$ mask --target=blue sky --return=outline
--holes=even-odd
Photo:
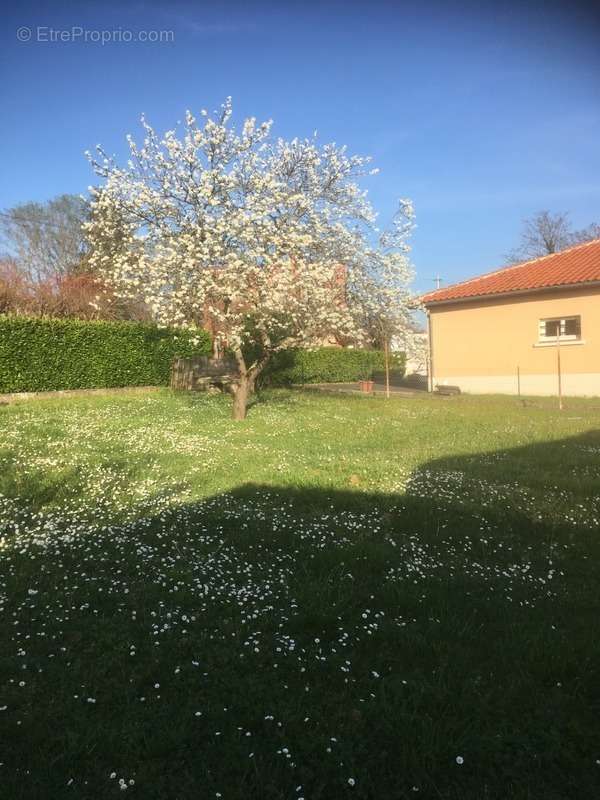
[[[416,289],[430,289],[437,271],[449,283],[502,264],[504,254],[516,244],[522,219],[541,209],[568,211],[576,228],[600,220],[600,14],[596,4],[579,2],[390,2],[237,2],[25,3],[3,12],[1,156],[0,207],[68,192],[83,193],[94,179],[82,152],[100,143],[119,156],[125,155],[125,134],[138,134],[141,111],[160,132],[174,126],[186,109],[214,108],[231,94],[237,119],[247,115],[274,119],[276,133],[285,137],[310,135],[316,128],[322,140],[348,144],[350,151],[371,155],[381,172],[365,185],[383,224],[392,216],[398,196],[413,198],[418,226],[413,239],[413,258],[417,272]],[[50,28],[69,31],[73,26],[93,30],[173,31],[173,43],[113,43],[36,41]],[[30,42],[18,42],[15,30],[25,25],[33,30]]]

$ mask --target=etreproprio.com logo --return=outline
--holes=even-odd
[[[19,42],[27,43],[31,42],[40,43],[87,43],[104,45],[108,44],[151,43],[170,43],[174,41],[174,31],[162,30],[135,30],[119,28],[109,29],[88,29],[81,26],[73,26],[69,28],[59,29],[48,26],[39,26],[33,27],[23,26],[16,29],[16,37]]]

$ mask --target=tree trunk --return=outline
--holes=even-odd
[[[246,419],[248,400],[254,391],[256,380],[266,364],[268,360],[268,356],[264,357],[260,362],[256,363],[249,369],[247,369],[241,351],[236,351],[236,358],[240,372],[240,376],[238,384],[234,391],[233,409],[232,416],[234,420],[239,421]]]
[[[237,421],[243,420],[246,418],[248,399],[253,389],[253,381],[250,381],[247,376],[242,376],[239,381],[238,388],[234,391],[233,408],[233,419]]]

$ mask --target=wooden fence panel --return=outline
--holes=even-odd
[[[170,385],[172,389],[183,390],[193,390],[204,389],[212,382],[208,379],[214,378],[215,383],[225,380],[231,382],[238,376],[237,364],[231,359],[216,359],[205,356],[197,356],[189,358],[175,358],[172,363]]]

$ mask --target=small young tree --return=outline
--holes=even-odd
[[[124,297],[142,299],[160,323],[174,325],[208,325],[222,345],[234,353],[241,377],[234,391],[234,419],[243,419],[257,378],[273,353],[286,348],[317,346],[333,335],[340,341],[358,343],[363,339],[365,310],[373,306],[373,291],[379,291],[390,307],[405,303],[411,273],[405,241],[412,224],[412,206],[404,201],[393,229],[372,245],[375,215],[357,181],[369,171],[367,158],[351,156],[334,144],[319,146],[315,138],[287,141],[271,137],[271,121],[259,124],[248,118],[239,132],[231,125],[231,99],[212,115],[202,112],[202,124],[188,111],[181,135],[169,130],[161,139],[142,117],[146,137],[140,147],[129,136],[130,158],[126,167],[120,167],[99,148],[96,159],[88,155],[96,173],[105,180],[101,189],[92,189],[91,216],[86,226],[92,266]]]
[[[8,257],[4,258],[0,258],[0,313],[10,313],[23,314],[28,312],[31,304],[31,289],[30,284],[23,272],[14,260]]]
[[[405,277],[406,267],[409,251],[408,238],[414,226],[412,206],[407,200],[402,201],[389,229],[380,236],[377,248],[365,254],[365,264],[360,277],[360,290],[355,295],[363,314],[362,326],[371,344],[383,350],[385,375],[386,397],[390,397],[390,353],[392,346],[408,341],[408,335],[413,329],[412,309],[414,305]]]

